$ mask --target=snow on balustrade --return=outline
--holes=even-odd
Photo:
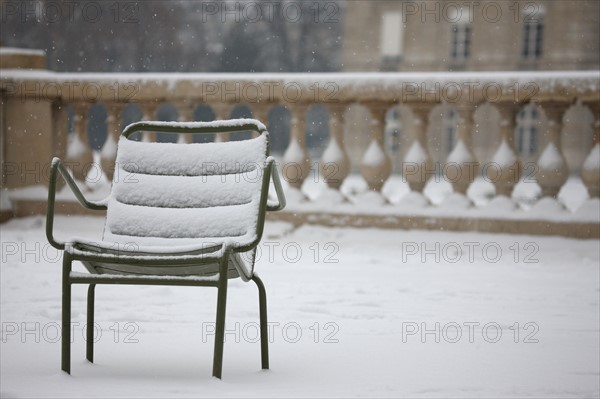
[[[496,164],[500,167],[509,167],[516,163],[518,159],[517,159],[516,155],[512,150],[506,141],[503,139],[500,146],[491,161]]]
[[[429,157],[426,151],[419,140],[415,140],[407,152],[404,158],[404,170],[403,172],[405,176],[409,175],[411,177],[419,172],[418,167],[422,165],[427,165]],[[419,191],[410,191],[401,199],[400,204],[402,207],[415,208],[425,207],[430,205],[430,201]],[[419,183],[423,183],[422,186],[424,186],[425,180],[420,176],[416,176]]]
[[[467,89],[473,91],[485,89],[492,95],[493,90],[522,90],[531,97],[539,92],[553,92],[565,89],[574,94],[599,91],[600,87],[597,71],[512,71],[468,72],[399,72],[379,73],[375,72],[353,73],[150,73],[78,73],[26,70],[18,70],[4,70],[0,79],[3,83],[28,81],[51,82],[69,87],[75,93],[87,84],[107,85],[132,83],[139,86],[141,90],[137,95],[143,96],[144,86],[160,87],[166,91],[165,95],[178,97],[186,86],[190,89],[204,88],[210,95],[229,87],[229,83],[237,83],[240,88],[244,86],[262,89],[261,94],[275,94],[285,86],[291,92],[291,87],[306,89],[314,96],[320,90],[334,99],[338,89],[352,93],[386,94],[390,92],[397,93],[400,87],[412,95],[421,90],[438,88],[443,96],[450,98],[458,96],[458,91]],[[248,97],[254,97],[256,93],[248,91]],[[189,95],[189,91],[185,90],[185,95]]]
[[[370,143],[366,151],[362,160],[362,163],[369,166],[378,166],[385,161],[385,154],[383,150],[377,141],[373,140]]]
[[[404,161],[407,163],[420,164],[426,162],[428,158],[428,156],[425,150],[419,141],[415,141],[411,146],[406,155]]]
[[[46,55],[44,50],[34,49],[21,48],[9,47],[0,47],[0,55],[27,55],[42,56]]]
[[[81,157],[85,152],[89,150],[87,145],[83,143],[78,134],[72,134],[69,138],[67,148],[67,152],[66,154],[67,158],[77,159]]]
[[[455,228],[454,219],[472,225],[479,221],[550,221],[560,223],[591,223],[597,231],[600,218],[594,206],[598,202],[600,171],[600,106],[600,82],[596,71],[369,73],[232,74],[180,73],[60,73],[47,71],[3,70],[0,86],[10,98],[56,101],[73,106],[75,133],[65,142],[63,133],[53,132],[68,159],[81,167],[73,169],[76,179],[85,180],[85,168],[103,170],[108,177],[97,184],[88,183],[88,193],[107,192],[104,181],[111,181],[124,105],[133,103],[140,108],[144,120],[157,120],[159,105],[168,102],[176,108],[179,122],[193,121],[197,105],[207,105],[212,109],[215,119],[229,119],[236,104],[247,104],[268,125],[269,111],[278,105],[285,105],[291,118],[290,140],[279,166],[288,181],[289,205],[286,214],[309,221],[331,224],[365,224],[422,217],[424,221],[447,220],[440,228]],[[561,140],[564,114],[574,102],[591,110],[596,121],[591,153],[583,156],[580,165],[568,165]],[[534,174],[525,172],[525,156],[516,144],[518,110],[532,103],[537,104],[547,119],[546,131],[539,145],[542,154],[533,164]],[[386,113],[399,105],[412,109],[414,124],[406,124],[405,151],[398,169],[401,175],[391,174],[391,164],[386,142]],[[330,116],[328,143],[320,160],[310,160],[305,136],[307,111],[312,104],[325,104]],[[450,153],[440,160],[430,136],[435,125],[433,108],[441,104],[457,109],[456,139],[448,144]],[[107,138],[100,152],[93,154],[85,139],[89,105],[102,102],[107,108]],[[9,175],[10,196],[14,201],[43,200],[45,190],[21,184]],[[495,134],[475,124],[475,111],[486,103],[501,112]],[[492,134],[499,136],[487,159],[480,159],[473,141]],[[362,106],[372,123],[357,132],[353,103]],[[361,155],[348,151],[349,138],[364,137]],[[55,119],[66,121],[66,106],[52,111]],[[157,141],[157,134],[148,132],[142,136],[142,141]],[[190,136],[173,145],[185,145],[191,142]],[[102,167],[89,168],[93,157]],[[229,141],[229,135],[217,135],[216,140]],[[73,199],[60,193],[57,198],[68,202]],[[582,178],[569,174],[569,170],[580,171]],[[57,155],[53,149],[39,158]],[[355,173],[360,166],[362,178]],[[528,194],[523,198],[523,186]]]
[[[117,154],[117,144],[113,136],[109,134],[105,143],[102,148],[101,153],[102,158],[111,159],[115,159]]]
[[[332,137],[322,155],[321,162],[321,174],[328,185],[319,194],[317,201],[322,204],[327,204],[332,207],[348,201],[346,197],[339,191],[339,187],[338,180],[342,180],[346,178],[348,173],[348,169],[342,171],[347,160],[347,156],[335,137]]]
[[[344,153],[337,141],[337,140],[332,139],[329,143],[324,152],[322,156],[322,160],[332,163],[337,164],[342,162],[345,158]]]
[[[593,148],[588,156],[584,162],[583,167],[584,170],[587,170],[592,171],[600,169],[600,144],[596,144]]]

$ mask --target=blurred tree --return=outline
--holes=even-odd
[[[228,22],[234,25],[227,33],[224,43],[225,49],[218,68],[231,71],[296,72],[331,71],[340,70],[341,37],[341,9],[337,2],[327,1],[289,1],[275,2],[268,0],[253,1],[262,12],[262,18],[255,22]],[[238,2],[238,15],[247,16],[248,13],[244,11],[248,3]],[[228,69],[230,65],[237,62],[235,69]]]
[[[261,72],[331,71],[340,69],[341,8],[336,1],[313,1],[287,0],[275,2],[269,0],[224,2],[179,1],[120,1],[102,2],[90,0],[80,0],[76,2],[58,2],[51,0],[3,0],[0,42],[5,46],[43,49],[47,52],[49,68],[56,71],[143,72],[179,71],[183,72],[202,71]],[[260,12],[259,19],[247,12],[248,7],[257,7]],[[219,7],[217,13],[206,13],[208,2]],[[225,8],[238,7],[237,15],[225,14]]]

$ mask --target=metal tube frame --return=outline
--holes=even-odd
[[[70,375],[71,341],[71,293],[73,284],[88,284],[87,301],[86,357],[89,362],[94,363],[95,288],[97,284],[150,285],[195,286],[217,287],[216,325],[213,362],[213,376],[221,379],[222,372],[228,280],[228,270],[229,258],[233,252],[244,252],[254,249],[262,237],[264,220],[266,211],[276,211],[285,208],[285,197],[273,158],[269,158],[265,161],[256,240],[252,244],[235,248],[225,248],[222,256],[218,258],[219,266],[218,279],[208,277],[204,279],[169,276],[125,275],[121,276],[97,274],[72,274],[72,261],[77,260],[107,260],[102,256],[73,254],[68,251],[63,251],[62,291],[61,369]],[[48,195],[48,209],[46,222],[46,233],[49,243],[58,249],[65,250],[66,243],[55,239],[53,235],[54,209],[57,178],[61,175],[75,194],[77,199],[83,207],[95,210],[107,210],[106,204],[99,202],[87,201],[63,165],[60,159],[54,158],[52,162]],[[262,134],[268,134],[262,125],[257,121],[250,121],[246,124],[214,127],[202,123],[190,124],[175,124],[166,127],[163,123],[140,122],[129,125],[121,134],[126,137],[138,130],[163,131],[182,133],[209,133],[227,131],[255,130]],[[268,346],[267,303],[265,287],[262,280],[253,272],[247,279],[254,281],[258,288],[261,346],[261,369],[269,369]],[[269,183],[272,178],[277,196],[277,204],[269,204],[267,198]],[[187,264],[197,261],[189,258],[185,260],[164,259],[164,263]],[[144,259],[127,259],[127,263],[143,263]]]

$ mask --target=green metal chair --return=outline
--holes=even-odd
[[[139,122],[125,127],[119,141],[113,181],[110,196],[104,201],[87,201],[59,158],[53,158],[49,183],[46,234],[50,244],[63,251],[62,300],[62,370],[70,374],[71,284],[89,284],[87,300],[87,327],[94,325],[94,298],[96,284],[168,285],[217,287],[216,324],[213,365],[213,376],[221,379],[228,279],[235,278],[256,282],[259,294],[260,325],[262,369],[269,369],[266,294],[264,284],[254,271],[255,252],[262,235],[266,211],[276,211],[285,208],[285,197],[273,158],[269,157],[268,132],[263,124],[250,118],[224,121],[183,123],[173,122]],[[62,241],[54,239],[53,228],[56,185],[59,172],[69,186],[82,206],[94,210],[107,210],[105,226],[102,241],[96,242],[78,238]],[[141,142],[128,139],[132,133],[140,131],[158,131],[182,134],[231,132],[249,130],[260,132],[257,138],[233,142],[182,144]],[[93,328],[87,328],[86,358],[93,363]],[[72,261],[80,261],[89,273],[72,272]],[[275,187],[277,200],[267,199],[271,180]]]

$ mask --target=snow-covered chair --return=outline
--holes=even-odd
[[[262,369],[268,369],[268,342],[265,286],[254,271],[255,252],[262,235],[266,211],[281,210],[285,205],[285,199],[273,157],[268,157],[268,134],[263,124],[250,118],[224,121],[186,123],[170,122],[137,122],[125,128],[119,140],[114,176],[110,196],[99,202],[87,201],[59,159],[53,158],[50,177],[46,232],[48,240],[54,247],[63,250],[62,305],[62,370],[70,374],[71,306],[71,284],[88,284],[86,358],[93,363],[94,301],[96,284],[173,285],[214,287],[218,288],[213,369],[213,375],[221,379],[228,278],[240,278],[245,281],[253,280],[259,288],[259,301]],[[62,175],[82,206],[95,210],[107,210],[102,242],[76,238],[60,241],[53,236],[54,206],[58,172]],[[256,138],[232,142],[183,144],[139,142],[128,138],[132,133],[140,131],[159,131],[183,134],[242,131],[253,130],[261,134]],[[80,261],[89,273],[72,271],[72,261]],[[267,199],[271,180],[276,188],[277,200]]]

